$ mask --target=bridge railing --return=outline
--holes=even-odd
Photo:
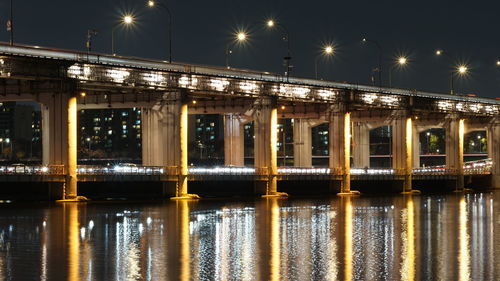
[[[37,166],[15,165],[5,165],[0,167],[0,175],[65,175],[65,169],[64,165],[57,165]]]
[[[267,174],[267,168],[240,167],[228,166],[221,167],[188,167],[188,174],[199,175],[258,175]]]
[[[79,165],[77,169],[78,175],[161,175],[166,174],[170,175],[170,173],[177,174],[177,167],[146,166],[123,165],[111,166],[101,166],[83,165]]]
[[[412,170],[413,175],[452,175],[457,174],[457,169],[452,169],[441,167],[428,167],[426,168],[416,168]]]

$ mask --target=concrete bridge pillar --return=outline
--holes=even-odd
[[[413,133],[414,131],[411,117],[404,116],[399,116],[394,120],[392,122],[392,165],[394,169],[396,169],[397,173],[404,175],[404,180],[403,193],[412,192],[412,183],[413,147]]]
[[[254,133],[255,135],[254,150],[255,168],[264,170],[267,173],[268,179],[265,185],[257,187],[257,192],[260,193],[265,194],[265,196],[278,196],[282,194],[277,192],[277,149],[276,145],[277,141],[277,104],[275,98],[262,98],[257,101],[254,106],[254,112],[253,116],[254,120]]]
[[[178,177],[175,187],[168,187],[166,193],[174,195],[173,199],[182,199],[195,198],[198,196],[188,193],[188,185],[187,181],[188,163],[188,103],[185,92],[181,91],[176,93],[170,93],[164,96],[164,99],[161,105],[156,105],[150,109],[144,109],[141,117],[143,122],[142,139],[143,163],[147,165],[174,167],[177,169]]]
[[[224,116],[224,157],[225,165],[230,166],[244,166],[244,125],[247,121],[246,118],[238,114],[228,114]]]
[[[161,111],[157,108],[141,108],[141,123],[142,141],[141,145],[142,151],[142,164],[146,166],[164,166],[163,153],[164,147],[162,143],[163,136],[162,127],[160,121],[162,119],[162,115]]]
[[[329,157],[330,169],[342,175],[342,179],[340,182],[340,194],[351,194],[350,169],[350,158],[351,138],[350,134],[351,130],[351,112],[333,112],[330,116],[329,150]]]
[[[457,174],[456,190],[463,190],[464,186],[464,171],[463,167],[464,161],[464,141],[465,123],[464,119],[460,119],[453,116],[447,123],[446,130],[446,165],[447,169],[455,170],[456,176]]]
[[[41,110],[43,131],[42,138],[42,161],[43,165],[60,165],[64,166],[66,177],[64,185],[62,186],[55,183],[50,185],[51,193],[56,197],[65,200],[74,200],[78,199],[77,192],[77,173],[76,175],[77,164],[77,98],[69,93],[58,93],[45,98],[42,102]]]
[[[370,128],[366,122],[353,122],[353,137],[352,135],[353,149],[352,153],[353,155],[353,167],[360,168],[370,167]]]
[[[299,167],[312,167],[312,128],[319,125],[325,121],[300,118],[295,118],[293,128],[294,152],[294,166]]]
[[[413,126],[412,139],[413,139],[412,148],[413,153],[412,158],[412,162],[413,160],[412,166],[413,168],[417,168],[420,167],[420,151],[421,147],[420,140],[420,133],[417,127],[418,126]]]
[[[493,123],[488,127],[487,136],[488,151],[488,155],[492,160],[493,164],[491,172],[492,176],[492,188],[500,188],[500,123]]]

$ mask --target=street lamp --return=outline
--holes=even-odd
[[[461,64],[454,67],[450,74],[450,94],[453,95],[454,93],[454,79],[455,75],[463,76],[467,75],[469,70],[467,65],[463,64]],[[438,56],[445,56],[451,61],[453,61],[453,58],[447,53],[440,49],[439,49],[434,53]]]
[[[232,54],[232,49],[236,44],[240,44],[245,42],[248,38],[248,34],[247,33],[243,31],[240,31],[235,34],[234,40],[230,43],[226,45],[225,56],[226,64],[226,68],[230,69],[229,58],[230,54]]]
[[[86,140],[88,143],[88,149],[91,150],[91,138],[89,137],[87,137]]]
[[[431,154],[430,147],[430,137],[431,133],[429,132],[426,133],[427,139],[427,153],[430,154]]]
[[[87,50],[87,54],[90,54],[92,46],[92,41],[93,37],[97,36],[98,32],[97,30],[93,29],[89,29],[87,32],[87,39],[86,44]]]
[[[111,40],[111,47],[112,55],[116,55],[115,50],[114,36],[115,30],[119,25],[129,26],[134,24],[135,19],[133,15],[127,14],[122,17],[119,23],[115,24],[112,29]]]
[[[9,43],[11,47],[12,46],[14,45],[14,31],[13,14],[13,0],[10,0],[10,17],[7,22],[7,30],[10,34],[10,39]]]
[[[147,4],[149,8],[155,8],[153,7],[157,6],[165,10],[168,15],[169,20],[168,25],[169,48],[169,63],[173,62],[172,61],[172,14],[170,10],[167,5],[166,5],[162,2],[149,0],[147,3]]]
[[[326,56],[328,57],[335,54],[335,50],[334,46],[330,45],[326,45],[322,48],[322,52],[320,55],[316,56],[315,63],[315,79],[318,79],[318,61],[321,55],[322,56]]]
[[[398,57],[395,64],[390,68],[389,75],[389,87],[392,87],[392,71],[393,73],[394,68],[401,68],[407,65],[408,61],[407,57],[403,56],[399,56],[401,57]]]
[[[287,45],[287,54],[284,58],[285,64],[286,69],[285,74],[288,82],[291,70],[290,59],[291,61],[290,42],[290,38],[288,29],[283,25],[279,23],[272,19],[268,19],[270,20],[267,20],[266,25],[269,29],[273,29],[276,27],[280,28],[284,34],[283,35],[283,40],[286,41]]]
[[[378,65],[379,87],[383,86],[382,85],[382,61],[383,51],[381,46],[377,41],[368,39],[367,38],[363,38],[362,40],[364,43],[368,42],[374,44],[377,48],[379,52],[378,57]]]

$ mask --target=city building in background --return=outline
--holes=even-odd
[[[141,111],[138,107],[128,109],[92,109],[80,110],[78,118],[79,136],[79,141],[78,158],[81,163],[106,162],[113,161],[141,163],[142,148],[141,147]]]
[[[190,115],[188,120],[189,126],[188,140],[189,148],[188,153],[189,163],[192,165],[202,166],[211,165],[224,165],[224,139],[223,116],[216,114],[198,114],[196,115]]]
[[[0,104],[0,160],[12,162],[41,162],[41,116],[39,108],[35,103],[5,102]]]
[[[312,162],[313,166],[322,166],[327,167],[329,164],[329,123],[325,123],[312,128]]]

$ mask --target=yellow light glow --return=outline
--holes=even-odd
[[[155,6],[155,2],[153,1],[148,1],[148,6],[150,7],[154,7]]]
[[[324,50],[325,54],[333,54],[334,50],[333,46],[329,45],[325,46]]]
[[[412,182],[411,175],[412,177],[413,150],[413,146],[412,148],[413,140],[413,127],[412,118],[410,117],[406,119],[406,123],[405,146],[405,157],[406,161],[405,166],[405,173],[406,179],[404,185],[404,191],[407,192],[411,191],[412,187]]]
[[[270,259],[269,263],[270,267],[270,273],[269,280],[280,280],[280,255],[281,251],[280,240],[280,212],[278,203],[276,199],[268,199],[268,201],[270,212]]]
[[[350,197],[342,198],[342,201],[345,213],[344,237],[345,241],[344,258],[345,263],[344,266],[344,273],[345,275],[344,280],[348,281],[353,280],[353,209]]]
[[[67,234],[68,239],[67,243],[68,247],[68,280],[79,280],[80,254],[80,244],[79,231],[80,229],[78,204],[69,204],[63,204],[63,210],[67,224],[68,233]]]
[[[343,145],[344,149],[344,164],[343,169],[344,177],[344,181],[341,192],[343,193],[347,193],[351,191],[350,171],[351,144],[351,113],[347,111],[344,115],[344,141]]]
[[[464,65],[459,65],[457,69],[458,73],[462,75],[467,73],[468,69],[468,67]]]
[[[244,41],[248,38],[247,37],[246,33],[242,32],[238,32],[237,35],[237,40],[240,41]]]
[[[180,157],[180,171],[178,187],[176,196],[183,196],[188,194],[188,184],[187,180],[188,168],[188,105],[184,103],[181,107],[179,119],[180,123]]]
[[[500,60],[497,60],[496,63],[497,66],[500,66]]]
[[[82,97],[86,97],[86,92],[81,92],[80,95]]]
[[[459,241],[458,268],[459,276],[458,280],[471,280],[471,271],[470,249],[470,240],[468,232],[468,221],[467,204],[465,198],[461,197],[459,204]]]
[[[398,59],[398,63],[401,65],[405,65],[407,62],[407,58],[405,57],[399,57]]]
[[[414,215],[415,217],[413,198],[409,197],[407,203],[407,208],[403,210],[402,223],[403,230],[402,237],[402,266],[400,270],[401,276],[402,276],[401,280],[415,280],[415,224]]]
[[[134,20],[133,16],[129,15],[125,15],[123,18],[123,22],[126,24],[132,24]]]
[[[286,108],[283,104],[281,107],[281,110],[285,110]]]
[[[269,172],[271,175],[275,175],[278,173],[277,164],[277,148],[276,144],[278,139],[277,138],[277,108],[272,108],[270,114],[270,136],[269,149],[271,156],[270,166]],[[277,179],[275,176],[271,176],[267,189],[267,194],[276,194],[277,190]]]
[[[268,20],[267,22],[267,26],[271,28],[272,26],[273,28],[275,24],[274,20],[270,19],[272,20]]]
[[[438,55],[438,56],[442,54],[444,52],[441,50],[436,50],[436,55]]]
[[[68,101],[68,121],[67,125],[68,130],[67,145],[67,169],[66,186],[65,190],[64,199],[72,198],[76,198],[77,194],[77,133],[78,132],[77,125],[77,97],[71,97]]]
[[[192,104],[196,104],[197,102],[198,101],[194,100],[193,99]]]

